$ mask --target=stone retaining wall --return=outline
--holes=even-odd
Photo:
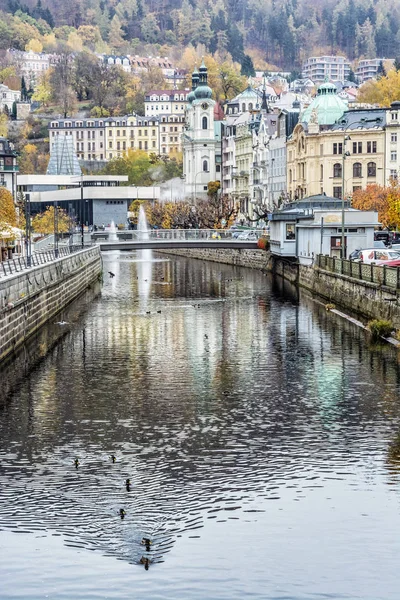
[[[156,252],[170,254],[214,262],[264,270],[271,270],[271,258],[270,253],[264,250],[234,249],[193,248],[191,249],[178,249],[158,250]]]
[[[396,329],[400,329],[400,307],[398,303],[399,294],[395,289],[374,283],[354,279],[344,275],[332,273],[316,267],[310,267],[300,266],[299,277],[299,284],[303,287],[332,303],[367,319],[387,319],[391,321]]]
[[[70,255],[57,260],[11,276],[0,279],[0,361],[24,342],[27,338],[38,330],[45,322],[53,317],[99,278],[102,269],[100,252],[98,247],[93,247]]]

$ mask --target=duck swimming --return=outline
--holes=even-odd
[[[149,558],[141,556],[140,563],[144,565],[146,571],[147,570],[149,569],[150,562],[151,562]]]
[[[126,512],[122,507],[119,511],[120,516],[121,520],[123,520],[126,514]]]
[[[110,454],[110,457],[112,461],[112,463],[115,463],[116,461],[116,456],[112,454],[111,456]]]
[[[152,542],[149,538],[143,537],[141,543],[141,544],[146,546],[146,551],[150,552],[150,548],[152,544]]]
[[[79,459],[77,458],[75,458],[74,462],[76,470],[77,469],[80,463],[79,464]]]
[[[131,485],[129,477],[128,480],[127,478],[125,482],[126,488],[126,489],[128,492],[131,491]]]

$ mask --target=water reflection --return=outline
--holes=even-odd
[[[399,429],[399,372],[396,353],[390,348],[370,352],[363,333],[302,295],[300,303],[295,289],[258,272],[198,261],[161,257],[145,262],[135,254],[105,255],[105,271],[116,272],[116,278],[105,280],[102,296],[21,386],[0,416],[0,527],[14,531],[51,531],[61,533],[67,546],[79,550],[91,550],[148,568],[150,573],[160,572],[160,562],[173,599],[186,598],[195,578],[203,580],[202,598],[302,598],[328,591],[340,598],[342,588],[327,569],[344,554],[351,553],[354,565],[363,563],[366,551],[358,543],[361,527],[372,534],[377,553],[392,542],[392,531],[399,533],[398,489],[387,485],[388,471],[394,477],[387,445]],[[244,588],[230,580],[236,552],[240,552],[242,568],[247,556],[266,564]],[[189,551],[192,540],[204,551],[197,556],[196,571],[177,574],[173,566],[175,553]],[[311,539],[329,540],[325,562],[310,574],[310,565],[322,560],[312,549]],[[226,575],[221,591],[212,586],[212,572],[217,565]],[[386,560],[386,584],[398,577],[390,559]],[[188,578],[180,590],[173,586],[180,576]],[[228,532],[223,544],[214,542],[222,530]],[[352,581],[360,590],[362,574],[354,574]],[[282,595],[271,595],[284,582]],[[342,597],[352,597],[347,587]],[[210,547],[202,546],[202,540],[209,540]]]

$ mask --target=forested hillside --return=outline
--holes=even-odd
[[[42,39],[53,32],[57,38],[66,40],[77,33],[84,44],[99,52],[143,53],[143,43],[165,49],[202,44],[209,53],[229,51],[235,61],[242,63],[247,50],[258,50],[252,55],[286,69],[297,68],[305,57],[316,52],[342,52],[350,59],[365,57],[394,57],[400,55],[400,1],[394,0],[296,0],[3,0],[4,9],[0,16],[0,44],[2,48],[16,46],[22,49],[34,37]]]

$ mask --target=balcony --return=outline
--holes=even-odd
[[[1,165],[0,163],[0,172],[15,172],[15,173],[19,171],[19,167],[16,165]]]

